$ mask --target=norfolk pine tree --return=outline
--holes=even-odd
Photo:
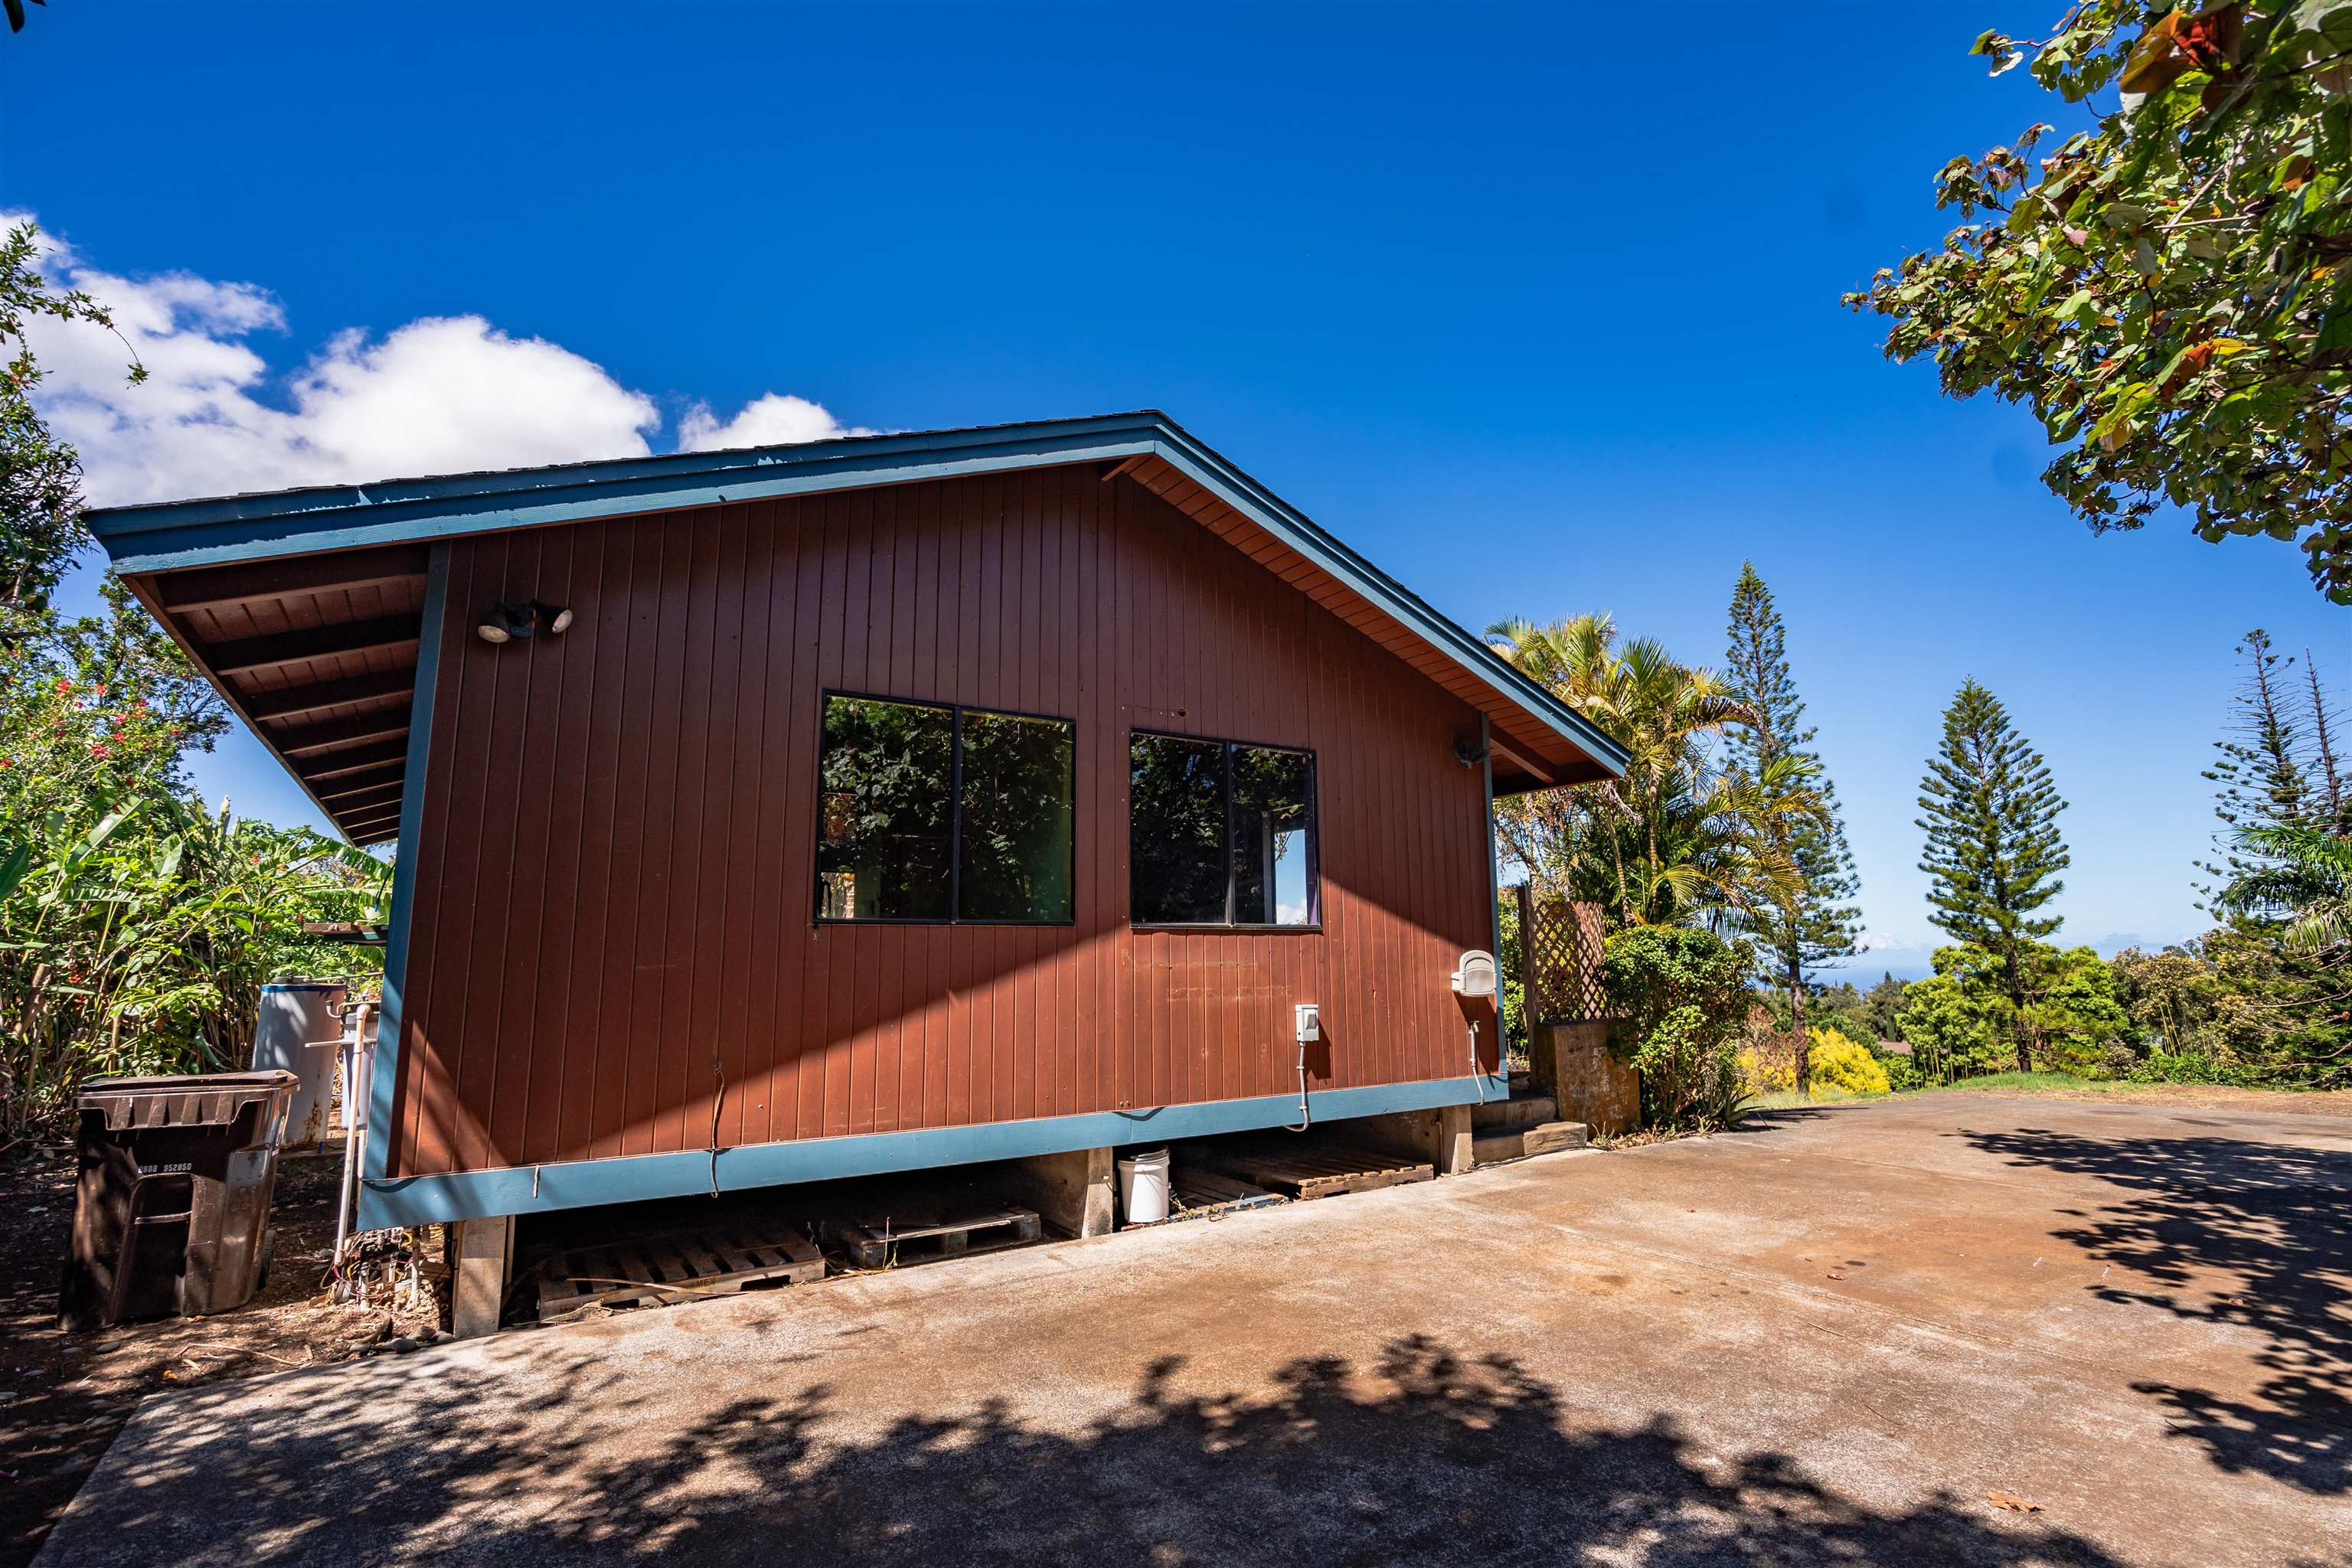
[[[2225,826],[2219,859],[2198,867],[2216,882],[2200,889],[2211,909],[2243,901],[2246,890],[2277,862],[2241,842],[2239,836],[2250,830],[2309,826],[2316,802],[2305,766],[2305,738],[2292,681],[2292,659],[2274,651],[2268,632],[2256,627],[2237,645],[2246,671],[2233,698],[2228,735],[2213,743],[2220,758],[2202,775],[2216,785],[2215,815]]]
[[[1850,903],[1859,885],[1832,784],[1823,773],[1811,781],[1821,802],[1819,813],[1773,818],[1770,826],[1798,873],[1793,885],[1755,900],[1745,916],[1774,981],[1788,987],[1793,1035],[1806,1039],[1807,968],[1855,952],[1860,911]],[[1766,584],[1750,563],[1744,563],[1730,605],[1726,680],[1735,699],[1757,717],[1754,725],[1735,725],[1728,733],[1731,766],[1760,780],[1775,756],[1799,757],[1818,765],[1818,753],[1811,748],[1816,731],[1801,723],[1805,704],[1797,693],[1786,654],[1783,625]],[[1798,1052],[1798,1088],[1810,1087],[1809,1052]]]
[[[2063,889],[2058,875],[2070,862],[2055,820],[2067,804],[2058,795],[2043,758],[2012,727],[2003,706],[1989,690],[1969,678],[1944,713],[1943,740],[1922,781],[1918,826],[1927,836],[1919,868],[1931,877],[1932,922],[1960,942],[1982,948],[1997,962],[2016,1024],[2019,1070],[2032,1070],[2030,1038],[2026,1031],[2027,974],[2032,951],[2062,924],[2059,917],[2035,914]]]

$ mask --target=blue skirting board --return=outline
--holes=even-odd
[[[1296,1096],[1272,1096],[959,1127],[828,1138],[402,1178],[371,1174],[362,1181],[358,1220],[362,1228],[387,1228],[878,1174],[1105,1147],[1122,1147],[1285,1126],[1297,1120]],[[1310,1116],[1317,1122],[1459,1105],[1507,1097],[1507,1079],[1499,1075],[1317,1091],[1308,1096]]]

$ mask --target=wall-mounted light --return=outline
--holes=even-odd
[[[541,629],[552,636],[562,634],[572,621],[572,611],[567,606],[555,606],[535,600],[522,603],[501,602],[493,605],[476,627],[478,637],[494,645],[531,637]]]

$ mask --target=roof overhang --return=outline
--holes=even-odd
[[[1489,719],[1498,794],[1622,774],[1626,755],[1610,738],[1465,631],[1160,413],[1143,411],[1087,418],[562,465],[108,509],[90,513],[89,524],[118,572],[331,818],[358,842],[395,832],[406,772],[406,707],[415,680],[428,543],[467,535],[1052,466],[1091,464],[1150,488],[1464,698]]]

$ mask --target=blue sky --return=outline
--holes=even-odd
[[[1743,556],[1773,587],[1862,869],[1867,924],[1892,950],[1853,966],[1916,968],[1929,942],[1914,796],[1944,702],[1971,673],[2004,698],[2072,800],[2065,940],[2166,942],[2197,931],[2191,867],[2212,826],[2204,767],[2232,683],[2231,644],[2251,626],[2352,672],[2351,621],[2313,595],[2289,546],[2194,542],[2179,522],[2096,540],[2039,487],[2040,432],[2014,410],[1940,400],[1929,370],[1885,363],[1875,325],[1842,310],[1838,294],[1949,226],[1928,201],[1933,170],[2058,111],[2021,71],[1991,82],[1964,50],[1985,25],[2031,34],[2061,7],[1805,7],[1801,17],[1692,5],[1648,26],[1637,10],[914,7],[107,5],[56,4],[0,46],[0,207],[32,212],[72,247],[70,264],[148,310],[165,390],[142,408],[97,350],[57,388],[102,499],[275,484],[338,463],[416,471],[491,448],[528,462],[566,443],[669,450],[684,430],[929,427],[1160,406],[1466,625],[1601,607],[1693,659],[1720,658],[1726,601]],[[196,767],[203,787],[285,821],[308,807],[242,738]],[[455,389],[484,400],[436,441],[415,434]],[[770,393],[822,405],[762,405],[771,422],[729,423]]]

